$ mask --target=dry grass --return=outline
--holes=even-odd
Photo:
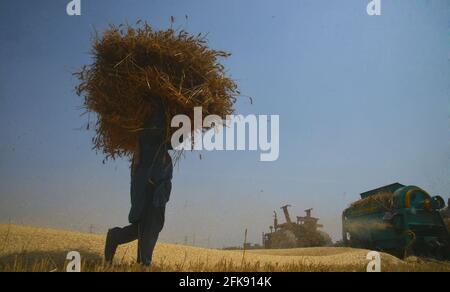
[[[200,248],[173,244],[159,243],[156,248],[154,265],[149,271],[291,271],[364,271],[367,264],[366,255],[368,251],[348,248],[312,248],[281,250],[247,250],[243,261],[243,251],[228,251]],[[82,258],[82,271],[147,271],[141,267],[133,264],[135,259],[136,245],[132,244],[120,247],[116,260],[116,265],[109,267],[102,264],[102,252],[104,241],[104,236],[33,227],[10,225],[0,225],[0,271],[64,271],[66,253],[73,250],[81,252]],[[386,271],[450,271],[450,264],[413,259],[406,262],[397,259],[389,255],[382,254],[382,269]]]
[[[355,202],[350,205],[351,208],[360,208],[364,206],[373,205],[374,205],[384,210],[391,210],[393,207],[394,201],[393,203],[394,193],[390,192],[381,192],[376,194],[375,194],[363,199],[361,199]]]
[[[130,156],[135,150],[137,135],[147,121],[151,121],[157,111],[163,111],[166,121],[166,142],[170,141],[171,133],[170,122],[173,116],[181,114],[188,115],[193,121],[193,107],[202,107],[205,115],[217,115],[222,118],[233,112],[233,105],[239,93],[235,82],[227,76],[225,69],[220,60],[231,55],[227,52],[215,50],[208,47],[207,39],[201,34],[194,36],[183,30],[177,31],[171,28],[166,30],[154,30],[145,22],[138,21],[135,27],[128,25],[112,25],[100,35],[96,34],[92,46],[93,62],[74,74],[80,81],[76,89],[78,94],[84,98],[84,106],[87,112],[96,113],[97,121],[95,126],[96,134],[93,140],[94,149],[102,151],[108,159],[123,156]],[[145,127],[160,128],[159,122]]]

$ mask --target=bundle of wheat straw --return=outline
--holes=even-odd
[[[375,207],[381,208],[386,210],[390,210],[394,208],[394,193],[390,192],[382,192],[378,193],[363,199],[361,199],[351,204],[351,207],[356,208],[363,206],[371,205]]]
[[[227,52],[210,49],[205,38],[200,34],[194,37],[183,30],[154,30],[146,23],[141,24],[138,22],[135,27],[129,25],[109,26],[100,37],[96,36],[93,41],[93,63],[84,67],[74,74],[80,81],[76,88],[78,95],[84,97],[84,106],[87,112],[96,113],[95,135],[93,139],[93,148],[104,153],[107,159],[133,155],[135,148],[137,135],[142,128],[144,122],[150,118],[156,103],[162,104],[167,126],[167,142],[174,129],[170,129],[170,121],[174,115],[185,114],[193,120],[193,107],[201,106],[205,115],[213,114],[224,118],[233,112],[233,106],[239,93],[235,82],[226,76],[224,66],[218,61],[231,55]]]

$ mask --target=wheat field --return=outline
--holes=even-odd
[[[368,261],[366,257],[368,250],[329,247],[325,248],[311,248],[276,250],[227,251],[164,243],[158,243],[154,255],[154,264],[149,270],[134,264],[136,251],[136,243],[132,243],[119,248],[115,264],[111,266],[104,265],[102,259],[105,236],[44,228],[16,225],[0,225],[0,271],[13,272],[34,271],[38,272],[65,271],[66,256],[69,251],[79,251],[82,258],[82,271],[91,272],[126,271],[197,271],[202,272],[223,271],[259,271],[263,272],[280,271],[316,271],[320,272],[339,271],[365,271]],[[450,271],[450,264],[414,258],[402,261],[388,254],[381,254],[383,271]]]

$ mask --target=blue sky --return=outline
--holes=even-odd
[[[450,75],[450,3],[445,0],[414,1],[402,0],[383,0],[382,17],[369,17],[366,13],[367,0],[246,0],[130,1],[82,0],[82,16],[69,17],[64,10],[68,1],[19,1],[2,1],[0,9],[0,221],[87,230],[92,223],[98,233],[113,225],[126,225],[129,205],[129,171],[127,161],[102,163],[103,157],[90,150],[92,133],[79,129],[86,121],[78,108],[83,102],[74,93],[75,80],[70,73],[90,62],[90,37],[94,28],[100,31],[110,23],[134,22],[138,19],[145,19],[156,28],[168,28],[170,16],[191,33],[208,32],[211,47],[234,53],[225,63],[231,76],[237,81],[243,93],[255,97],[254,105],[243,99],[236,104],[238,114],[280,114],[280,158],[277,162],[261,163],[257,152],[207,152],[200,161],[197,153],[189,153],[176,168],[173,191],[162,240],[182,243],[187,236],[190,243],[220,247],[242,243],[245,228],[249,229],[250,241],[259,242],[261,235],[271,224],[272,211],[287,203],[293,204],[292,215],[298,215],[311,206],[335,240],[340,237],[340,213],[364,191],[397,181],[420,186],[433,194],[448,198],[450,193],[449,85]]]

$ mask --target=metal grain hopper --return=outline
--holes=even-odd
[[[343,241],[346,246],[387,252],[402,258],[406,256],[413,255],[443,259],[450,259],[450,236],[440,211],[445,208],[445,201],[439,196],[431,197],[427,192],[417,186],[406,186],[397,183],[375,189],[361,194],[361,199],[353,203],[342,214],[343,234]]]

